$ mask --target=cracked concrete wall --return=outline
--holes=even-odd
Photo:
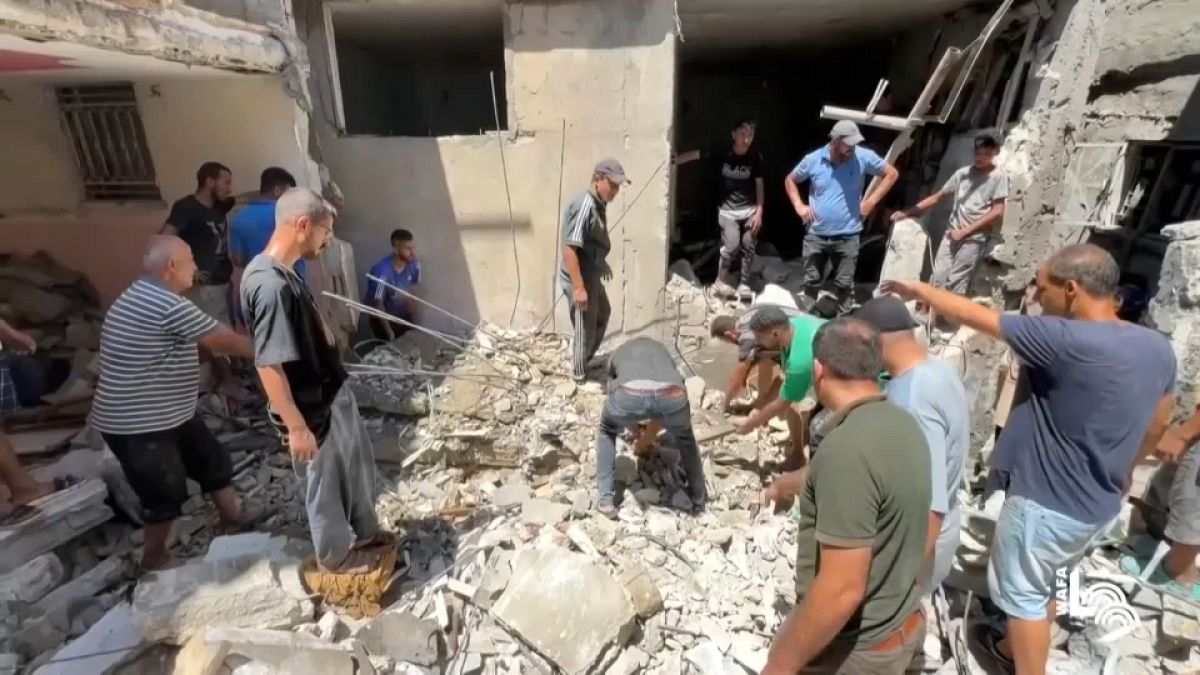
[[[513,326],[542,323],[559,297],[555,280],[561,207],[589,182],[593,163],[609,155],[621,160],[633,181],[609,208],[614,278],[607,283],[613,309],[610,332],[668,329],[661,317],[667,257],[670,204],[670,144],[674,114],[675,62],[673,3],[668,0],[577,0],[548,2],[509,2],[505,8],[505,45],[508,128],[499,141],[495,134],[433,138],[340,136],[333,129],[327,46],[318,2],[299,3],[296,12],[312,63],[318,114],[317,147],[346,196],[346,207],[338,224],[339,236],[353,244],[360,273],[389,251],[388,234],[397,226],[413,230],[422,260],[425,290],[432,302],[472,321],[485,319],[507,324],[519,291]],[[501,152],[502,141],[518,249],[514,257]],[[428,320],[433,327],[460,328],[429,311]],[[563,303],[558,303],[557,329],[569,329]]]
[[[1165,139],[1200,140],[1200,107],[1196,101],[1196,90],[1200,80],[1200,0],[1125,0],[1111,5],[1085,120],[1084,138],[1089,141],[1157,140]]]
[[[38,40],[58,40],[131,54],[143,55],[190,65],[263,73],[279,72],[287,65],[286,47],[269,30],[176,4],[169,11],[153,4],[129,6],[115,3],[84,0],[0,0],[0,31]]]
[[[1105,2],[1101,0],[1064,0],[1056,4],[1055,13],[1042,32],[1026,84],[1025,100],[1019,123],[1009,133],[1005,140],[1001,163],[1010,175],[1010,195],[1001,232],[1002,241],[991,254],[1008,271],[993,282],[996,295],[1018,293],[1032,277],[1038,263],[1051,251],[1082,235],[1082,231],[1057,227],[1054,211],[1062,191],[1062,181],[1075,143],[1079,142],[1083,118],[1088,109],[1089,88],[1098,63],[1105,30]]]

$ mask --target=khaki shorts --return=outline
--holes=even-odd
[[[183,295],[208,315],[227,326],[231,324],[228,297],[230,287],[228,283],[219,285],[195,285]]]

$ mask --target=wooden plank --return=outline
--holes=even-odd
[[[897,131],[903,131],[924,123],[918,119],[897,117],[893,116],[871,114],[861,111],[834,106],[823,106],[820,114],[823,119],[849,120],[865,125]]]

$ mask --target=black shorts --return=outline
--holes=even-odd
[[[230,486],[232,479],[232,463],[229,453],[224,449],[199,417],[195,417],[177,427],[166,430],[130,435],[102,433],[105,442],[119,461],[128,480],[141,503],[145,522],[154,523],[171,521],[181,515],[181,507],[188,497],[186,479],[190,478],[198,483],[205,494],[212,493]]]

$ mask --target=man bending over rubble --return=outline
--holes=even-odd
[[[791,318],[780,308],[766,307],[755,312],[749,324],[761,349],[778,350],[784,373],[784,381],[775,401],[753,412],[737,429],[737,433],[746,434],[759,427],[775,416],[783,415],[789,429],[791,445],[785,468],[795,470],[804,464],[804,450],[806,442],[806,415],[814,407],[808,396],[813,377],[813,338],[824,320],[808,315],[802,315]],[[807,401],[809,405],[803,412],[797,409]]]
[[[774,638],[763,675],[793,675],[797,673],[869,673],[873,675],[904,674],[917,648],[923,643],[925,629],[918,575],[924,556],[931,493],[929,452],[921,430],[909,414],[885,399],[876,382],[882,359],[879,334],[864,321],[843,317],[820,326],[814,341],[813,377],[818,400],[835,413],[819,453],[814,457],[799,497],[796,570],[797,603]]]
[[[323,319],[308,288],[293,269],[298,259],[315,259],[331,237],[336,212],[330,204],[308,188],[294,188],[285,192],[276,203],[276,228],[263,253],[254,258],[246,268],[242,283],[242,299],[253,338],[256,367],[269,403],[269,416],[281,435],[301,479],[305,481],[305,500],[317,561],[323,570],[331,572],[362,572],[374,567],[382,554],[375,510],[375,468],[373,452],[350,388],[343,386],[347,376],[336,340]]]
[[[1004,341],[1023,365],[1029,384],[1029,395],[1014,407],[992,455],[993,470],[1007,486],[989,562],[988,581],[992,601],[1009,616],[1006,639],[984,628],[979,640],[997,661],[1023,675],[1040,675],[1045,672],[1055,611],[1056,571],[1076,564],[1112,526],[1131,483],[1133,469],[1142,454],[1157,447],[1172,410],[1176,362],[1170,343],[1160,333],[1118,319],[1114,300],[1120,273],[1113,256],[1093,244],[1076,244],[1061,249],[1042,264],[1037,273],[1035,301],[1042,306],[1043,316],[1004,314],[947,291],[917,282],[884,281],[881,290],[925,303],[939,315]]]
[[[650,338],[635,338],[622,345],[610,356],[608,370],[608,394],[602,411],[597,446],[598,511],[608,518],[616,518],[615,493],[616,437],[625,429],[635,429],[640,422],[649,422],[649,434],[662,426],[672,436],[679,451],[688,481],[688,490],[694,512],[702,512],[706,502],[706,489],[701,458],[691,424],[691,412],[684,381],[666,347]]]
[[[754,409],[760,408],[775,396],[773,381],[774,367],[779,361],[778,351],[762,348],[749,324],[757,311],[765,307],[776,307],[791,319],[802,315],[792,294],[779,286],[768,283],[746,312],[737,317],[725,315],[715,317],[711,326],[711,336],[737,346],[738,362],[724,396],[724,407],[727,412],[732,410],[735,399],[745,384],[751,371],[757,366],[758,372],[758,386],[757,397],[750,407]]]
[[[574,197],[564,210],[562,226],[563,234],[562,262],[559,273],[560,283],[567,300],[574,332],[571,350],[571,366],[574,378],[579,381],[585,377],[588,365],[604,337],[611,310],[603,282],[612,276],[606,259],[611,247],[607,226],[606,208],[617,196],[622,185],[629,183],[621,163],[608,158],[595,164],[590,187]]]
[[[932,570],[922,575],[921,581],[927,592],[937,589],[948,576],[960,539],[961,511],[958,505],[958,491],[961,486],[970,442],[969,408],[963,384],[953,369],[941,360],[931,357],[914,333],[918,325],[902,302],[893,296],[881,296],[868,301],[854,314],[881,333],[884,365],[890,377],[886,390],[888,400],[910,413],[916,420],[924,435],[930,451],[932,488],[926,556],[932,561]]]
[[[232,464],[228,451],[221,446],[197,413],[199,368],[197,344],[213,353],[248,358],[253,354],[249,340],[205,313],[184,295],[192,285],[197,269],[190,247],[180,238],[169,235],[153,236],[143,260],[144,274],[123,292],[107,312],[101,331],[100,373],[90,421],[119,461],[142,506],[146,528],[142,566],[149,571],[169,564],[166,544],[172,521],[180,515],[182,504],[188,499],[187,478],[197,481],[204,493],[211,495],[227,532],[247,529],[266,516],[261,512],[250,514],[242,510],[232,488]]]

